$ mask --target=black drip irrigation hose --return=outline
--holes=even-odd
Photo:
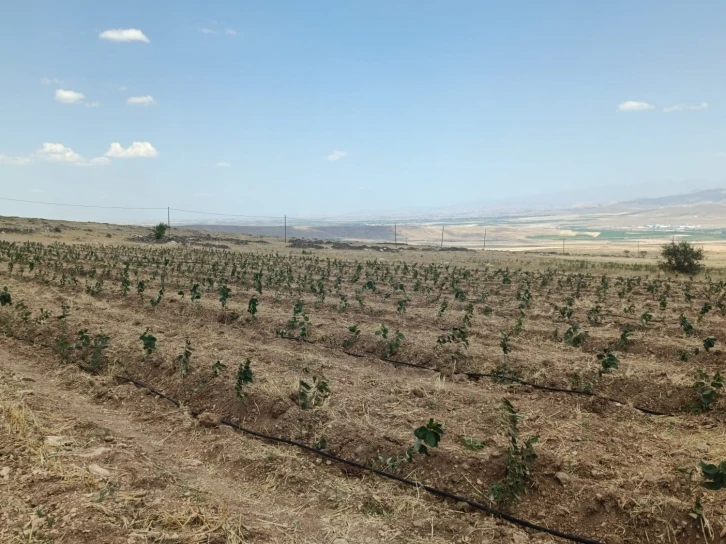
[[[524,528],[544,533],[570,541],[585,544],[601,544],[599,541],[562,532],[538,525],[492,508],[473,500],[387,472],[353,461],[348,460],[328,452],[320,450],[297,441],[269,435],[243,427],[226,418],[221,418],[220,424],[257,438],[267,441],[292,446],[339,463],[392,480],[411,487],[424,490],[433,495],[466,504],[475,509],[486,513],[494,517]],[[116,375],[114,378],[132,383],[137,386],[148,390],[152,393],[166,400],[177,407],[182,406],[179,401],[140,381],[129,376]],[[191,411],[192,415],[197,416],[201,412]]]
[[[540,390],[570,394],[599,398],[611,402],[622,405],[627,405],[627,403],[611,397],[599,395],[591,392],[541,385],[516,378],[507,376],[490,373],[462,372],[456,371],[454,374],[464,375],[471,379],[477,380],[484,377],[509,381],[533,387]],[[371,358],[386,362],[395,365],[400,365],[438,373],[440,371],[420,364],[383,358],[343,351],[347,355],[360,358]],[[664,413],[646,408],[632,405],[634,409],[650,415],[654,415],[672,417],[672,414]]]

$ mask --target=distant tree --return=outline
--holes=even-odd
[[[673,241],[669,244],[665,244],[661,249],[661,259],[660,266],[663,270],[687,274],[696,274],[704,267],[699,263],[704,257],[702,249],[694,246],[687,241],[683,240],[677,243]]]
[[[160,240],[164,238],[167,230],[168,229],[168,225],[162,222],[153,227],[152,232],[155,240]]]

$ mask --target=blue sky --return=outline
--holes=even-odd
[[[0,197],[86,204],[171,207],[253,215],[327,215],[460,205],[613,185],[614,198],[628,198],[631,186],[656,193],[723,185],[726,162],[725,56],[726,2],[612,1],[451,2],[413,1],[206,2],[129,0],[122,3],[36,1],[5,3],[0,20],[0,48],[3,52],[0,119]],[[131,219],[138,215],[43,207],[0,201],[0,214],[44,215],[49,217]]]

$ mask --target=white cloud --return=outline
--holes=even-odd
[[[220,161],[215,164],[216,167],[229,167],[232,165],[229,163],[224,161]]]
[[[81,102],[86,98],[82,93],[71,90],[57,89],[55,92],[55,100],[61,103],[68,104],[76,104]]]
[[[146,43],[150,43],[150,41],[141,30],[135,29],[111,29],[103,31],[99,34],[99,38],[101,39],[118,42],[129,42],[138,41]]]
[[[654,109],[654,106],[646,102],[636,101],[627,101],[618,105],[617,110],[623,112],[641,111],[650,110]]]
[[[88,108],[96,108],[100,107],[101,103],[96,101],[92,102],[89,102],[84,105]]]
[[[703,110],[709,108],[708,103],[704,102],[696,105],[682,104],[678,104],[664,107],[663,111],[667,113],[675,111],[686,111]]]
[[[327,157],[329,161],[336,161],[344,158],[348,156],[348,152],[338,150],[334,150]]]
[[[144,96],[132,96],[127,99],[127,104],[132,105],[140,105],[145,106],[157,104],[155,100],[152,95],[146,95]]]
[[[123,148],[120,143],[112,143],[105,155],[105,157],[118,158],[151,158],[155,157],[159,154],[150,142],[133,142],[128,148]]]
[[[50,85],[51,83],[55,84],[59,84],[62,82],[56,78],[52,78],[42,77],[39,82],[43,85]]]
[[[58,162],[71,163],[77,166],[101,166],[109,164],[110,160],[104,157],[98,157],[86,159],[71,149],[59,143],[43,143],[41,149],[36,152],[35,156],[43,160],[54,162]]]
[[[225,29],[225,31],[226,35],[236,35],[237,33],[237,31],[233,29],[229,28]]]
[[[200,31],[201,33],[210,35],[218,33],[214,30],[209,28],[202,28]]]
[[[71,149],[59,143],[43,143],[41,149],[36,154],[40,159],[57,162],[67,162],[74,163],[82,160],[82,157]]]
[[[11,156],[7,156],[3,154],[0,154],[0,164],[15,165],[25,165],[31,162],[31,160],[29,157]]]

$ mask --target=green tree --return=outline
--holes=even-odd
[[[162,222],[153,227],[152,231],[155,240],[162,240],[165,236],[168,229],[168,225]]]
[[[687,241],[683,240],[677,243],[674,241],[669,244],[665,244],[661,249],[661,259],[660,266],[663,270],[687,274],[696,274],[704,267],[699,263],[704,257],[702,248],[697,248]]]

